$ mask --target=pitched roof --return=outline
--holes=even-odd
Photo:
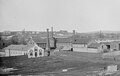
[[[33,38],[33,41],[36,43],[46,43],[47,41],[46,37],[45,39],[39,38]]]
[[[28,45],[35,44],[36,44],[31,38],[27,43]]]
[[[100,42],[102,44],[109,45],[113,42]]]
[[[92,43],[87,46],[89,48],[96,48],[96,49],[102,44],[95,42],[97,43]]]
[[[70,43],[71,41],[71,39],[69,38],[56,38],[56,42],[59,43]]]
[[[88,43],[88,48],[98,48],[101,44],[110,45],[112,43],[110,42],[103,42],[97,43],[99,42],[94,42],[89,44]]]
[[[3,49],[17,50],[22,51],[26,51],[36,45],[10,45],[7,47]]]
[[[87,43],[91,40],[90,39],[86,38],[76,38],[73,42],[73,44],[89,44]]]

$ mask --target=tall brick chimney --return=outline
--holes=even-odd
[[[46,49],[48,53],[48,56],[50,56],[50,46],[49,35],[49,29],[47,29],[47,40]]]

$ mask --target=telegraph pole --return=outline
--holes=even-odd
[[[76,33],[74,29],[73,31],[72,42],[73,44],[75,41],[75,35]]]

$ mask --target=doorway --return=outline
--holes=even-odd
[[[35,52],[35,57],[37,57],[37,52]]]
[[[120,43],[119,45],[119,51],[120,49]]]
[[[108,47],[106,48],[110,50],[110,45],[106,45]]]

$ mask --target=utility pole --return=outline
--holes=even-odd
[[[72,42],[73,44],[75,41],[75,35],[76,33],[74,29],[73,31]]]
[[[48,53],[48,56],[50,56],[50,46],[49,35],[49,29],[47,29],[47,42],[46,49]]]

